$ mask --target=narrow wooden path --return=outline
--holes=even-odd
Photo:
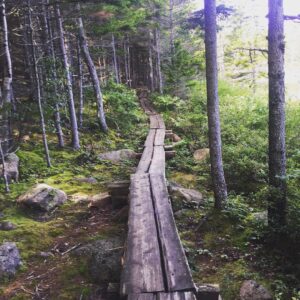
[[[148,93],[147,89],[140,89],[139,94],[141,105],[149,117],[150,121],[150,129],[144,145],[144,150],[135,174],[131,176],[130,195],[130,206],[127,243],[124,261],[124,267],[121,278],[121,295],[131,300],[189,300],[196,299],[194,295],[195,287],[184,251],[179,238],[168,193],[165,172],[165,150],[164,145],[166,134],[165,124],[161,116],[155,112],[148,100]]]

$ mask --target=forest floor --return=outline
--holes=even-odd
[[[20,182],[11,186],[12,190],[10,195],[0,194],[0,210],[4,216],[3,220],[12,222],[17,225],[17,229],[7,232],[0,231],[0,240],[16,242],[21,254],[23,265],[14,279],[4,282],[0,289],[0,300],[43,299],[52,300],[76,299],[81,300],[112,299],[112,296],[105,296],[103,292],[107,286],[107,282],[102,284],[94,280],[91,276],[87,261],[73,254],[78,247],[100,240],[110,239],[118,236],[125,237],[127,220],[124,214],[120,217],[120,210],[108,206],[96,209],[88,208],[88,201],[76,202],[79,197],[89,197],[107,191],[107,184],[117,180],[128,180],[136,165],[136,161],[124,161],[116,164],[98,159],[98,154],[111,150],[129,148],[136,150],[142,145],[146,135],[148,125],[146,119],[134,127],[133,131],[125,135],[112,129],[108,135],[95,132],[82,134],[83,150],[74,152],[70,149],[60,150],[55,147],[55,136],[50,136],[50,146],[53,168],[49,169],[45,166],[40,135],[33,133],[25,137],[17,153],[21,160],[20,168],[21,178]],[[176,158],[167,163],[167,177],[170,182],[201,191],[205,200],[203,205],[197,209],[184,202],[174,204],[176,221],[181,239],[189,261],[195,284],[206,283],[221,285],[223,299],[228,300],[238,299],[239,288],[244,280],[253,279],[262,284],[271,290],[280,289],[281,281],[273,281],[282,270],[282,255],[268,257],[265,249],[258,242],[261,223],[254,221],[252,213],[245,205],[235,202],[224,212],[213,211],[213,200],[212,193],[204,182],[203,176],[207,177],[208,160],[197,163],[197,172],[186,171],[186,158],[193,160],[192,152],[186,154],[184,137],[180,136],[183,140],[176,149],[178,154]],[[15,202],[16,198],[37,183],[46,183],[63,190],[68,194],[69,201],[51,214],[42,216],[18,207]],[[85,178],[94,178],[98,183],[87,182]]]

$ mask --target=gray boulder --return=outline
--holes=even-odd
[[[113,151],[105,153],[99,155],[99,158],[103,160],[108,160],[114,162],[119,162],[125,160],[130,160],[135,159],[137,154],[132,150],[128,149],[123,149],[121,150]]]
[[[19,178],[19,157],[14,153],[9,153],[5,158],[5,166],[7,178],[9,183],[14,180],[16,182],[18,182]],[[0,168],[0,173],[1,175],[3,171],[3,167],[1,163]]]
[[[192,189],[187,189],[175,184],[170,184],[169,186],[169,190],[174,208],[174,210],[178,210],[185,206],[193,206],[197,207],[203,204],[203,196],[199,191]]]
[[[18,198],[17,201],[19,204],[35,209],[46,212],[48,212],[61,205],[67,201],[67,197],[66,193],[60,190],[45,184],[38,184],[30,190]]]
[[[244,281],[240,290],[240,299],[243,300],[272,300],[273,298],[269,291],[264,287],[253,280],[248,280]]]
[[[80,248],[75,251],[73,254],[88,258],[88,265],[89,271],[91,278],[94,282],[99,284],[113,282],[120,282],[121,264],[121,260],[123,253],[123,249],[124,243],[122,239],[118,237],[115,237],[110,239],[100,240],[95,241]]]
[[[8,221],[4,221],[0,223],[0,230],[6,231],[10,231],[16,229],[17,227],[16,225]]]
[[[2,279],[6,277],[12,277],[20,266],[21,264],[21,258],[18,250],[15,243],[10,242],[6,242],[0,246],[0,279]]]

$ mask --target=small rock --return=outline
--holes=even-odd
[[[3,221],[5,222],[1,222],[0,225],[0,230],[6,231],[10,231],[16,229],[17,227],[16,225],[8,221]]]
[[[10,277],[14,275],[21,264],[21,258],[17,247],[15,243],[10,242],[6,242],[0,246],[0,279],[7,277]]]
[[[127,149],[123,149],[121,150],[113,151],[105,153],[99,155],[99,158],[103,160],[108,160],[114,162],[119,162],[124,160],[135,159],[137,154],[133,150]]]
[[[49,252],[40,252],[40,256],[43,258],[47,258],[51,256],[54,256],[53,253]]]
[[[86,203],[91,201],[90,197],[87,195],[79,193],[72,195],[70,199],[72,202],[77,203]]]
[[[271,300],[273,299],[272,296],[268,290],[261,285],[256,282],[257,281],[251,280],[247,280],[245,281],[244,281],[240,290],[240,299],[243,300]]]
[[[100,193],[102,194],[98,194],[91,197],[91,201],[89,205],[89,208],[103,208],[111,204],[111,197],[109,193]]]
[[[182,218],[180,217],[184,216],[185,212],[186,213],[190,211],[187,209],[183,209],[176,211],[174,214],[174,216],[177,218]]]
[[[176,142],[174,143],[179,142],[182,140],[177,134],[173,133],[173,142]]]
[[[202,161],[206,159],[209,155],[210,151],[209,148],[205,148],[203,149],[199,149],[194,152],[193,156],[196,161]]]
[[[13,179],[16,182],[18,182],[19,176],[19,157],[14,153],[9,153],[5,158],[5,161],[6,173],[9,184]],[[0,173],[1,175],[3,171],[3,167],[1,163],[0,168]]]
[[[193,206],[197,207],[203,204],[203,196],[199,191],[191,189],[187,189],[179,186],[176,183],[175,185],[170,183],[169,187],[169,191],[172,199],[172,202],[174,211],[176,211],[182,208],[183,208],[184,204],[189,206]]]
[[[45,184],[38,184],[30,190],[24,194],[20,196],[17,200],[18,203],[26,206],[30,208],[37,209],[41,211],[45,211],[48,212],[61,205],[67,200],[67,195],[62,191]]]
[[[97,184],[98,182],[95,178],[91,177],[86,177],[88,178],[75,178],[74,180],[79,182],[93,184]]]

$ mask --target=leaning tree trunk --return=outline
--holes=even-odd
[[[83,81],[83,72],[82,59],[80,43],[78,40],[77,54],[78,72],[78,95],[79,101],[78,116],[79,128],[81,129],[83,125],[83,120],[84,102]]]
[[[61,123],[61,119],[60,110],[58,102],[59,93],[58,86],[58,79],[56,67],[56,60],[54,48],[53,43],[53,36],[48,8],[49,0],[44,0],[43,5],[43,13],[44,25],[46,44],[46,51],[49,58],[51,59],[50,70],[53,81],[54,91],[55,102],[54,107],[54,120],[59,147],[62,148],[64,147],[64,137],[62,128]]]
[[[286,157],[285,134],[285,85],[284,62],[284,25],[283,0],[269,0],[269,28],[268,37],[269,45],[268,49],[269,57],[268,61],[269,69],[269,182],[271,190],[269,201],[269,224],[274,227],[279,227],[285,224],[286,214],[286,184],[285,180],[286,172]]]
[[[44,143],[45,157],[47,162],[47,166],[51,168],[51,163],[48,146],[46,131],[44,116],[42,104],[40,79],[38,67],[37,62],[36,48],[36,44],[34,38],[32,19],[31,5],[30,0],[27,1],[28,9],[28,18],[29,22],[28,26],[29,26],[30,37],[31,51],[33,66],[34,75],[36,87],[36,98],[38,105],[39,112],[40,118],[40,124],[42,133],[43,145]]]
[[[211,173],[215,198],[215,206],[217,209],[221,209],[227,197],[227,188],[224,173],[222,159],[222,150],[221,133],[219,111],[218,86],[217,55],[217,42],[216,19],[216,0],[205,0],[205,39],[206,61],[206,72],[207,94],[207,106],[208,116],[209,138],[210,154],[211,168]]]
[[[117,83],[119,84],[120,82],[119,70],[117,60],[116,48],[115,43],[115,38],[113,33],[112,36],[112,41],[111,45],[112,43],[113,56],[113,60],[114,70],[116,82]]]
[[[73,91],[72,86],[72,80],[71,76],[69,60],[68,58],[65,40],[63,24],[62,16],[60,10],[59,6],[56,2],[55,7],[55,11],[57,23],[58,32],[59,36],[60,50],[61,50],[63,63],[66,75],[67,84],[68,100],[69,111],[71,124],[72,138],[72,145],[73,149],[80,149],[80,144],[78,128],[76,112],[75,108]]]
[[[1,0],[0,5],[0,13],[2,25],[2,35],[3,43],[2,41],[3,49],[3,69],[2,88],[1,86],[2,94],[2,98],[0,95],[0,106],[1,110],[0,121],[0,141],[2,141],[2,147],[4,155],[8,151],[11,145],[11,125],[10,121],[12,98],[12,64],[9,45],[8,34],[8,29],[6,15],[6,11],[5,0]]]
[[[83,24],[82,18],[80,16],[78,19],[79,35],[79,39],[82,51],[84,55],[85,60],[88,67],[91,78],[92,78],[94,91],[97,103],[98,110],[97,114],[103,131],[107,133],[108,129],[106,122],[103,104],[103,98],[101,90],[97,72],[96,68],[90,54],[85,34]]]

